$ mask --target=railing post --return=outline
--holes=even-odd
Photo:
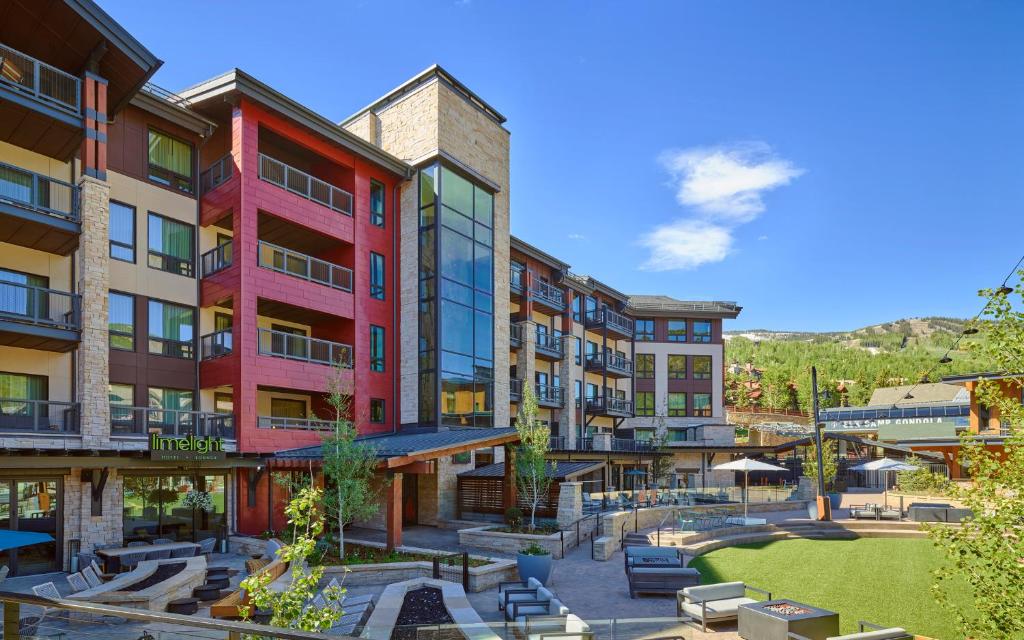
[[[468,593],[470,588],[469,583],[469,571],[468,552],[463,552],[462,557],[462,565],[463,569],[462,574],[464,591]]]
[[[6,601],[3,604],[3,628],[5,640],[20,640],[20,603],[16,602]]]

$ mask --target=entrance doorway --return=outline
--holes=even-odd
[[[402,522],[403,526],[409,526],[418,524],[418,475],[406,473],[402,475]]]
[[[61,483],[59,479],[2,479],[0,483],[0,529],[7,529],[49,534],[55,541],[32,545],[0,552],[0,565],[5,564],[10,567],[10,576],[27,575],[57,571],[60,566],[58,543],[61,539],[61,525],[62,515],[60,495]]]

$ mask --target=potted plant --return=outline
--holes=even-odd
[[[520,578],[524,582],[534,577],[542,584],[547,584],[553,565],[551,553],[535,542],[532,542],[517,553],[517,565]]]
[[[181,501],[182,507],[210,513],[214,511],[214,506],[211,494],[205,491],[199,490],[190,490]]]

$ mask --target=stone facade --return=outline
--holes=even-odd
[[[109,213],[110,189],[107,183],[84,175],[80,180],[83,224],[79,241],[78,262],[78,291],[82,296],[82,331],[77,360],[78,396],[80,403],[80,422],[83,447],[97,447],[108,443],[110,432],[109,392],[108,302],[109,263]]]
[[[577,378],[574,371],[575,361],[575,341],[572,336],[562,336],[563,357],[559,365],[559,372],[574,372],[568,375],[560,375],[559,382],[563,391],[564,405],[563,409],[558,412],[559,433],[565,436],[566,447],[571,450],[575,448],[576,438],[576,394],[574,381],[582,378]]]
[[[92,516],[91,483],[82,481],[82,469],[75,468],[64,477],[63,531],[65,564],[69,561],[69,541],[79,539],[82,551],[88,551],[101,544],[118,544],[122,543],[123,527],[122,521],[123,507],[123,478],[116,469],[110,469],[102,496],[102,516]],[[95,469],[93,473],[100,473],[101,469]]]
[[[582,518],[583,513],[582,506],[582,482],[562,482],[560,488],[557,512],[557,521],[560,527],[566,527],[571,524]]]

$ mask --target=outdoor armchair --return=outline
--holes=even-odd
[[[869,503],[864,505],[850,505],[850,517],[854,519],[867,518],[874,519],[878,519],[878,505]]]
[[[531,578],[525,581],[504,581],[499,583],[497,598],[499,611],[504,610],[506,597],[505,592],[509,590],[530,590],[534,591],[543,586],[536,578]]]
[[[830,636],[825,640],[912,640],[913,636],[909,634],[902,628],[895,627],[887,628],[871,623],[863,621],[858,621],[859,631],[860,632],[838,636]],[[811,640],[804,636],[791,632],[787,636],[789,640]]]
[[[550,609],[551,601],[555,599],[554,594],[544,586],[537,589],[511,589],[506,591],[505,608],[505,614],[506,620],[516,622],[525,622],[526,615],[547,615]]]
[[[707,623],[737,619],[739,605],[753,603],[758,601],[745,596],[748,590],[764,595],[770,601],[771,593],[767,591],[746,585],[742,582],[726,582],[713,584],[688,587],[677,592],[677,617],[685,616],[700,620],[703,631],[707,631]]]

